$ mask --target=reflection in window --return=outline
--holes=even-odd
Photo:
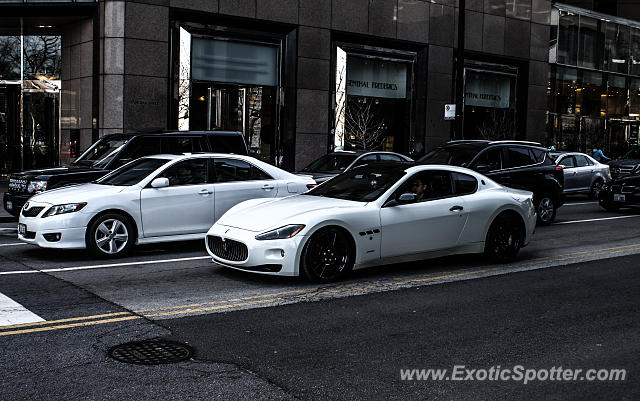
[[[640,117],[640,78],[634,78],[630,80],[630,88],[629,111],[629,117]]]
[[[625,108],[627,99],[626,92],[625,77],[610,75],[609,78],[607,100],[607,113],[609,116],[616,115],[620,116],[625,114]]]
[[[563,64],[576,65],[577,60],[578,40],[578,32],[579,16],[573,13],[561,10],[559,12],[559,24],[558,43],[557,62]]]
[[[577,94],[576,113],[587,116],[599,116],[604,109],[606,100],[604,90],[602,74],[597,72],[585,71],[583,73],[582,86],[576,90]]]
[[[595,69],[602,69],[603,65],[604,30],[604,24],[601,20],[582,16],[580,18],[579,45],[579,56],[578,65],[583,67]]]
[[[630,74],[640,75],[640,29],[631,28],[630,33]]]
[[[610,71],[625,73],[628,73],[629,44],[630,28],[627,26],[620,25],[610,22],[606,23],[605,50],[605,68]]]
[[[556,78],[556,88],[557,112],[564,114],[575,114],[577,81],[577,71],[574,69],[562,68],[558,68]]]

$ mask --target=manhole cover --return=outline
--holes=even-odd
[[[121,362],[133,364],[146,365],[153,365],[175,363],[189,359],[194,353],[192,348],[184,344],[172,341],[158,340],[147,340],[141,341],[131,342],[112,347],[108,352],[111,357]]]

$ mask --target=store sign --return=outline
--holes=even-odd
[[[510,101],[511,77],[506,75],[493,74],[488,72],[480,72],[467,70],[465,76],[465,99],[464,101],[466,106],[475,106],[491,108],[509,108]]]
[[[407,65],[403,63],[356,57],[347,57],[347,69],[346,86],[348,95],[362,96],[384,98],[406,98],[407,74]]]

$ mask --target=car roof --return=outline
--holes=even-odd
[[[452,165],[436,164],[428,164],[412,161],[407,161],[405,162],[382,162],[371,164],[366,164],[356,167],[349,171],[361,171],[365,172],[384,171],[410,172],[415,168],[420,168],[427,167],[430,169],[439,170],[443,170],[466,173],[467,174],[478,174],[478,173],[467,168]]]
[[[159,154],[144,156],[144,158],[150,158],[172,160],[178,159],[197,158],[201,158],[220,157],[229,158],[229,157],[242,159],[245,160],[254,160],[254,158],[250,156],[238,154],[228,153],[201,152],[193,152],[195,153],[171,154]]]
[[[120,136],[134,137],[137,136],[190,136],[194,135],[217,136],[243,136],[242,132],[238,131],[219,131],[213,130],[211,131],[161,131],[139,132],[129,132],[109,134],[103,136],[103,137]]]

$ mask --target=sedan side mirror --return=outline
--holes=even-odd
[[[163,178],[158,178],[154,179],[151,183],[151,187],[156,188],[161,188],[168,187],[169,185],[169,179],[165,177],[161,177]]]
[[[397,199],[398,203],[403,204],[411,203],[416,201],[418,196],[414,193],[408,192],[409,193],[404,193],[400,195]]]

